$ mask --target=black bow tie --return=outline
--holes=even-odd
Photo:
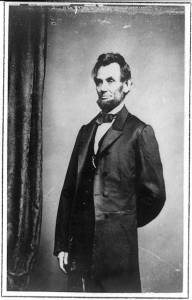
[[[113,114],[101,113],[98,117],[96,121],[98,125],[100,125],[104,123],[110,123],[116,118],[116,114]]]

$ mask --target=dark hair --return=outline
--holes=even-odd
[[[108,52],[110,53],[105,53],[100,55],[98,58],[96,63],[92,71],[92,76],[95,81],[97,74],[97,73],[100,67],[102,66],[106,66],[112,63],[118,63],[120,67],[121,75],[121,82],[131,79],[131,71],[129,66],[126,62],[122,55],[121,55],[118,53]]]

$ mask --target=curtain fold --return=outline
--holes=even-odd
[[[7,290],[25,290],[29,281],[30,272],[33,265],[39,244],[42,212],[42,103],[45,72],[46,46],[47,14],[46,9],[41,7],[35,8],[10,7],[9,22],[9,66],[8,83],[9,87],[8,102],[8,173],[7,226]]]

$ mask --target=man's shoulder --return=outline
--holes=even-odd
[[[136,131],[136,129],[140,130],[144,129],[147,125],[146,123],[139,118],[133,114],[129,112],[128,115],[127,119],[126,120],[125,127],[128,128],[132,128],[133,130],[135,129]]]
[[[92,120],[87,123],[83,124],[82,125],[79,130],[78,136],[82,137],[81,136],[83,135],[84,137],[84,134],[88,133],[86,132],[89,131],[93,126],[95,122],[96,124],[96,120],[98,115],[97,116],[92,119]]]
[[[85,129],[91,126],[95,123],[96,123],[97,118],[98,120],[99,113],[89,121],[81,126],[83,127],[81,128]]]

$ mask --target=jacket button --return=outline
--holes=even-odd
[[[103,195],[104,197],[108,197],[108,191],[103,191]]]

